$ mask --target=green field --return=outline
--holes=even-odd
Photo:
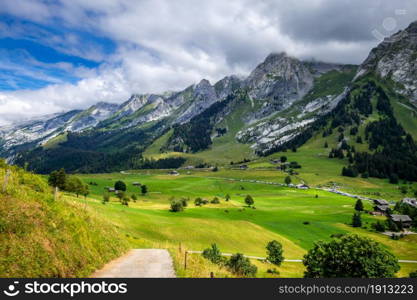
[[[417,235],[409,236],[395,242],[388,237],[371,231],[370,224],[381,218],[363,214],[363,221],[366,228],[357,229],[350,226],[355,199],[350,198],[315,189],[303,190],[266,184],[231,180],[230,178],[250,180],[255,179],[282,182],[284,174],[275,170],[226,170],[222,169],[218,172],[203,170],[180,171],[181,175],[177,176],[168,175],[167,171],[159,170],[130,172],[126,174],[119,173],[92,175],[79,175],[85,183],[93,182],[98,185],[90,185],[91,193],[86,200],[67,195],[67,198],[86,204],[91,211],[115,225],[127,235],[133,246],[148,247],[165,247],[172,250],[176,261],[178,274],[182,276],[207,276],[207,274],[181,270],[180,256],[174,254],[180,242],[184,249],[201,250],[216,242],[222,251],[230,253],[241,252],[247,255],[265,256],[265,244],[274,238],[283,244],[285,259],[301,259],[304,253],[318,240],[329,240],[332,234],[353,232],[368,236],[381,242],[400,259],[417,260]],[[109,204],[103,205],[101,199],[106,186],[113,186],[115,181],[120,179],[126,182],[128,188],[127,195],[134,193],[139,196],[136,202],[131,201],[128,207],[122,206],[114,196]],[[189,205],[184,212],[174,213],[169,211],[169,201],[171,197],[190,197]],[[303,273],[302,263],[286,263],[280,268],[281,276],[301,277]],[[193,203],[196,196],[211,200],[215,195],[221,199],[221,203],[197,207]],[[148,185],[149,194],[142,196],[138,187],[132,186],[135,181]],[[254,198],[256,209],[248,208],[244,203],[244,198],[248,193]],[[406,276],[412,267],[407,265],[402,268],[401,276]],[[258,262],[260,266],[259,276],[265,275],[264,271],[268,266]],[[224,201],[225,194],[230,194],[232,198],[229,202]],[[224,271],[219,271],[218,276],[231,276]],[[365,203],[365,209],[371,209],[371,203]],[[200,261],[196,267],[206,263]]]

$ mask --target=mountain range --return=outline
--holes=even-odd
[[[393,130],[404,130],[403,139],[416,139],[417,71],[417,22],[413,22],[409,27],[387,38],[371,51],[366,60],[360,66],[311,61],[303,61],[283,53],[272,53],[246,77],[228,76],[213,84],[205,79],[181,91],[158,94],[136,94],[120,105],[100,102],[85,110],[74,110],[0,128],[0,155],[15,163],[41,173],[45,173],[62,167],[71,172],[105,172],[123,169],[144,167],[147,157],[165,160],[168,168],[188,162],[210,164],[219,162],[210,158],[217,156],[224,156],[224,163],[259,156],[264,156],[282,150],[299,147],[319,132],[324,136],[334,129],[363,132],[368,148],[364,152],[373,155],[388,147],[384,138],[376,139],[376,132],[369,127],[373,122],[390,120],[400,127],[391,126]],[[405,146],[400,149],[392,149],[383,155],[407,153],[408,164],[414,161],[415,148]],[[349,168],[360,169],[360,163],[352,159],[349,163]],[[404,107],[407,113],[398,115],[396,106]],[[341,144],[349,142],[342,137]]]

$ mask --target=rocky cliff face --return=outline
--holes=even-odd
[[[404,30],[398,32],[390,37],[385,38],[383,42],[373,49],[371,51],[368,57],[361,66],[358,76],[370,71],[375,72],[383,78],[389,78],[398,83],[397,91],[405,96],[409,97],[414,104],[417,104],[417,22],[413,22]]]
[[[273,110],[281,110],[287,108],[295,101],[302,98],[311,88],[313,84],[313,75],[307,67],[300,61],[294,58],[288,56],[284,53],[271,54],[266,58],[264,62],[257,66],[244,82],[244,85],[248,88],[250,97],[258,101],[262,101],[262,109],[258,112],[257,117],[266,116]]]

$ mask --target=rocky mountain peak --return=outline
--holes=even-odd
[[[372,49],[368,57],[360,67],[357,77],[369,72],[373,72],[384,78],[389,78],[403,86],[396,91],[408,97],[409,97],[412,102],[417,103],[417,74],[415,71],[417,67],[417,21],[412,23],[405,29],[398,32],[391,36],[386,38],[376,47]]]

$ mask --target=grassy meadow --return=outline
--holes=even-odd
[[[90,194],[87,199],[66,195],[67,201],[73,201],[84,204],[91,213],[107,220],[122,231],[133,247],[156,247],[169,249],[174,257],[177,274],[184,277],[207,277],[213,271],[216,277],[234,277],[230,273],[210,263],[197,254],[190,254],[188,258],[188,269],[184,270],[184,250],[202,250],[216,242],[222,252],[231,253],[239,252],[249,255],[265,257],[265,247],[268,241],[275,239],[283,244],[285,259],[301,259],[314,242],[320,240],[329,240],[332,234],[345,233],[356,233],[368,236],[381,242],[400,259],[417,260],[417,235],[409,236],[395,242],[388,237],[374,232],[370,228],[370,224],[381,218],[363,214],[364,228],[357,229],[350,226],[355,199],[350,198],[316,189],[302,190],[280,186],[244,181],[240,180],[262,180],[282,183],[286,173],[260,166],[253,165],[251,170],[234,170],[221,168],[218,172],[203,170],[180,170],[180,176],[167,175],[167,170],[144,170],[110,174],[78,175],[86,183],[94,183],[90,188]],[[127,185],[127,195],[135,194],[138,198],[137,202],[130,201],[128,207],[122,205],[114,195],[108,204],[101,204],[105,187],[114,185],[116,180],[123,180]],[[286,262],[279,269],[281,277],[303,277],[303,267],[302,263]],[[189,198],[188,207],[182,212],[174,213],[169,211],[171,197],[180,198]],[[209,200],[216,196],[220,198],[220,204],[210,204],[200,207],[194,206],[194,198],[199,197]],[[266,271],[271,265],[255,260],[259,268],[258,277],[271,277]],[[244,198],[249,193],[255,200],[254,208],[247,207],[244,202]],[[133,186],[133,182],[140,182],[148,187],[148,194],[141,195],[140,188]],[[398,276],[406,276],[414,266],[403,264]],[[228,193],[232,199],[227,202],[223,199]],[[365,209],[371,209],[371,204],[366,202]]]

